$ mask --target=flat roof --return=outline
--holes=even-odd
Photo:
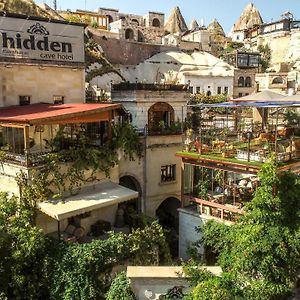
[[[82,23],[73,22],[56,19],[29,15],[13,13],[8,12],[4,11],[0,11],[0,16],[15,18],[17,18],[29,20],[42,21],[46,22],[55,23],[61,24],[79,26],[84,27],[88,26],[86,24]]]
[[[127,277],[132,278],[176,278],[178,279],[183,277],[183,278],[187,277],[184,273],[184,268],[180,266],[128,266],[127,269]],[[210,272],[216,276],[221,276],[222,271],[221,267],[217,266],[201,266],[199,268]]]
[[[100,115],[106,112],[114,110],[119,110],[124,111],[124,110],[121,104],[113,104],[109,103],[105,104],[95,103],[81,103],[59,104],[37,103],[38,104],[33,104],[21,106],[13,106],[0,108],[0,123],[18,123],[32,125],[37,124],[41,125],[52,124],[58,124],[61,122],[68,123],[91,122],[101,121],[106,116]]]
[[[62,200],[58,200],[50,199],[47,201],[42,202],[38,204],[39,210],[56,220],[59,221],[94,210],[113,205],[123,202],[138,198],[138,192],[132,190],[128,188],[124,187],[112,182],[108,181],[91,186],[82,188],[78,195],[72,196],[68,198]]]

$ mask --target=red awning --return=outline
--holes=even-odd
[[[118,113],[119,112],[125,112],[123,108],[120,104],[114,104],[82,103],[60,104],[55,104],[37,103],[39,104],[34,104],[22,106],[14,106],[2,108],[0,110],[0,123],[5,124],[40,125],[62,124],[81,123],[88,123],[102,121],[107,121],[111,119],[112,112]]]

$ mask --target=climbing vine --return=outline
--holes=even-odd
[[[20,173],[17,179],[21,191],[28,185],[34,187],[30,192],[35,195],[34,199],[38,202],[45,201],[50,197],[59,198],[77,193],[83,185],[89,182],[94,182],[98,180],[97,174],[103,171],[107,178],[110,176],[110,170],[118,164],[118,149],[123,151],[125,159],[135,160],[142,157],[143,147],[136,129],[132,125],[128,124],[117,124],[113,125],[112,130],[113,134],[112,139],[101,146],[88,146],[84,136],[80,136],[76,144],[62,148],[62,137],[60,131],[53,140],[48,141],[48,146],[51,148],[52,152],[42,156],[42,164],[40,156],[30,156],[31,164],[38,167],[32,171],[30,178],[24,173]]]

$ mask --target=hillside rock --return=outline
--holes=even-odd
[[[191,30],[191,31],[199,29],[199,25],[195,19],[194,18],[191,22],[190,27],[189,25],[189,30]]]
[[[225,33],[222,27],[218,21],[216,20],[218,19],[213,19],[211,23],[208,25],[207,29],[212,35],[216,36],[220,36],[225,37]]]
[[[5,11],[11,13],[15,13],[34,16],[38,16],[42,17],[51,18],[51,15],[37,5],[31,0],[1,0],[0,5],[0,9],[1,11]]]
[[[170,33],[184,32],[188,30],[186,23],[184,19],[178,6],[173,9],[169,18],[165,25],[165,31],[166,31]]]
[[[234,25],[233,30],[234,31],[242,31],[246,29],[249,29],[256,25],[259,25],[263,23],[263,21],[259,11],[255,6],[253,3],[249,3],[246,7],[237,21]]]

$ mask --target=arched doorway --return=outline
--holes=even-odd
[[[157,209],[156,211],[156,215],[159,221],[159,222],[168,232],[167,236],[166,236],[168,244],[169,244],[171,253],[173,257],[177,257],[178,255],[178,248],[179,226],[179,217],[178,208],[180,208],[180,202],[177,198],[173,197],[169,197],[163,201]]]
[[[109,24],[113,22],[113,17],[110,15],[106,15],[107,19],[108,17],[108,22]]]
[[[160,27],[160,23],[159,19],[155,18],[154,18],[152,22],[152,26],[154,27],[158,27],[159,28]]]
[[[134,33],[132,29],[129,28],[125,30],[125,39],[133,40],[134,38]]]
[[[139,30],[138,31],[138,42],[144,42],[145,41],[143,33]]]
[[[119,185],[123,186],[130,189],[138,192],[139,194],[138,198],[136,199],[120,203],[118,207],[122,209],[124,213],[124,220],[125,224],[132,228],[134,224],[132,224],[132,216],[134,215],[138,215],[141,210],[141,203],[142,191],[141,186],[137,179],[132,176],[128,175],[126,175],[119,178]]]

